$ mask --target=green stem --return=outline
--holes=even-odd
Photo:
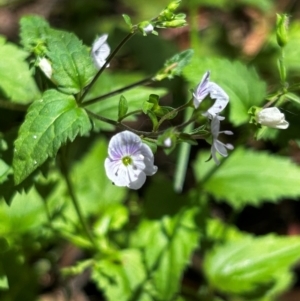
[[[155,127],[155,131],[157,131],[163,122],[169,118],[176,113],[177,113],[185,109],[186,108],[190,107],[190,101],[184,104],[185,105],[180,106],[177,108],[169,112],[160,119],[158,123]]]
[[[107,123],[115,126],[123,130],[128,130],[138,135],[146,137],[150,137],[155,138],[164,133],[164,130],[153,133],[154,132],[149,132],[136,130],[120,122],[112,120],[94,113],[91,111],[87,109],[85,109],[88,115],[94,118]]]
[[[182,191],[188,163],[190,153],[191,145],[187,143],[182,143],[179,148],[178,160],[177,161],[175,173],[174,184],[174,190],[179,193]],[[186,110],[185,113],[184,120],[188,120],[182,124],[187,124],[187,132],[191,131],[193,127],[193,123],[189,117],[190,111],[191,110]]]
[[[87,237],[90,241],[96,250],[97,246],[93,236],[92,235],[88,227],[84,217],[81,210],[78,200],[73,187],[72,182],[69,176],[67,164],[66,159],[66,149],[62,148],[61,164],[62,168],[62,173],[65,179],[70,197],[71,197],[71,200],[76,212],[82,227]]]
[[[149,83],[154,80],[151,77],[144,79],[127,86],[119,89],[94,98],[86,101],[84,102],[82,102],[81,107],[85,107],[89,105],[93,104],[104,99],[120,94],[137,86],[149,84]]]
[[[138,114],[144,112],[141,110],[135,110],[133,111],[132,111],[126,114],[119,119],[119,122],[132,115]]]
[[[103,72],[112,59],[126,42],[137,32],[135,31],[131,32],[120,42],[120,43],[109,56],[102,67],[100,69],[95,76],[91,82],[86,88],[80,99],[80,102],[82,102],[88,93],[99,77]]]

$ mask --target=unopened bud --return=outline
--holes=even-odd
[[[146,21],[139,23],[138,27],[139,29],[143,34],[145,37],[145,35],[153,33],[154,29],[154,27],[150,22]]]
[[[177,1],[172,1],[167,7],[167,9],[173,12],[177,9],[181,2],[181,0],[175,0]]]
[[[277,42],[280,47],[284,47],[287,44],[288,40],[288,29],[289,17],[285,14],[277,14],[276,28],[276,32]]]
[[[171,28],[176,28],[181,27],[187,25],[187,22],[183,19],[177,19],[179,20],[175,20],[169,21],[161,22],[160,27]]]
[[[44,57],[40,59],[38,65],[43,72],[46,76],[47,78],[51,79],[52,75],[52,67],[50,61],[46,58]]]

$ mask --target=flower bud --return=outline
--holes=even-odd
[[[184,26],[188,25],[187,24],[186,20],[182,19],[174,19],[176,20],[161,22],[159,25],[159,27],[170,28],[176,28]]]
[[[289,124],[285,119],[285,115],[282,113],[280,111],[277,107],[271,107],[269,108],[265,108],[258,112],[256,116],[257,122],[261,124],[262,125],[267,126],[271,128],[284,129],[288,128]]]
[[[167,7],[168,10],[172,12],[173,12],[177,9],[180,4],[181,0],[174,0],[176,1],[172,1]]]
[[[154,32],[154,27],[150,22],[146,21],[139,23],[138,27],[141,32],[142,32],[144,36],[148,34],[150,34]]]
[[[284,47],[287,43],[288,41],[288,27],[289,19],[287,15],[285,14],[277,14],[276,29],[276,34],[277,42],[280,47]]]
[[[39,61],[38,65],[43,72],[46,76],[47,78],[51,79],[52,75],[52,67],[50,62],[47,58],[43,57],[44,58],[40,58]]]

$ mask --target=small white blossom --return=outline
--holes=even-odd
[[[170,148],[172,145],[172,141],[170,137],[169,137],[165,139],[163,143],[164,143],[164,146]]]
[[[257,122],[261,124],[272,128],[283,129],[287,129],[289,125],[289,124],[285,119],[285,115],[282,113],[280,111],[277,107],[269,107],[271,108],[266,108],[261,110],[257,115]]]
[[[39,61],[38,65],[43,72],[46,76],[46,78],[47,76],[50,80],[52,76],[52,67],[50,62],[47,58],[43,57],[44,58],[40,58]]]
[[[142,142],[141,138],[137,135],[129,131],[123,131],[113,136],[109,142],[108,151],[108,157],[105,161],[105,169],[108,177],[116,186],[126,186],[132,189],[140,189],[145,182],[146,176],[153,176],[157,171],[157,166],[154,165],[154,156],[149,146]]]
[[[211,98],[216,100],[215,102],[203,115],[207,116],[211,119],[225,108],[229,101],[229,97],[226,93],[220,86],[213,82],[210,82],[209,77],[210,77],[210,73],[211,72],[207,71],[202,78],[201,82],[200,83],[195,90],[193,94],[194,98],[193,101],[195,108],[198,108],[203,99],[209,95]]]
[[[91,51],[93,60],[95,65],[97,69],[99,69],[105,64],[106,60],[110,53],[110,48],[107,42],[106,41],[108,37],[108,34],[104,34],[95,40],[95,41],[92,46],[92,50]],[[106,66],[109,67],[109,65]]]
[[[229,131],[220,131],[220,116],[217,115],[212,119],[211,124],[211,132],[213,140],[212,142],[211,151],[211,155],[216,164],[219,165],[220,163],[218,159],[217,160],[216,152],[217,152],[222,156],[227,158],[228,154],[227,149],[232,150],[234,149],[233,145],[228,143],[229,144],[225,144],[217,139],[220,133],[223,133],[229,135],[233,135],[233,132]]]
[[[149,34],[153,32],[154,28],[152,24],[150,22],[148,25],[143,28],[144,33]]]

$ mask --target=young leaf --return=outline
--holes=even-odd
[[[189,49],[175,55],[171,58],[166,61],[163,68],[157,72],[157,73],[154,78],[159,81],[160,81],[166,78],[171,79],[175,77],[173,76],[177,76],[181,75],[182,71],[186,65],[188,65],[194,53],[193,49]]]
[[[125,116],[128,110],[128,104],[126,99],[122,94],[119,101],[118,116],[118,120],[122,119],[123,116]]]
[[[287,273],[290,268],[300,257],[299,248],[300,250],[300,239],[297,237],[282,237],[270,235],[258,238],[248,237],[227,243],[217,247],[205,257],[204,264],[204,271],[211,285],[222,292],[241,295],[247,295],[253,299],[261,297],[268,291],[273,288],[279,278],[278,275]]]
[[[39,97],[39,92],[30,72],[28,64],[24,61],[28,55],[27,53],[17,47],[17,46],[10,43],[5,43],[5,39],[0,36],[0,57],[2,58],[0,61],[0,88],[8,98],[15,102],[23,103],[24,104],[34,100]]]
[[[140,75],[136,74],[112,74],[114,75],[103,74],[101,78],[101,82],[93,88],[89,96],[91,98],[116,90],[130,84],[135,81],[140,80]],[[161,97],[166,94],[167,90],[160,88],[155,88],[145,87],[139,86],[141,87],[136,87],[121,94],[126,98],[128,103],[129,111],[132,111],[142,109],[143,100],[148,100],[150,94],[156,94]],[[118,115],[119,95],[115,95],[99,102],[91,106],[92,110],[100,115],[114,120],[118,120]],[[113,126],[101,121],[95,120],[95,130],[112,130]],[[129,121],[135,120],[135,116],[132,115],[125,119]]]
[[[129,27],[131,30],[132,28],[132,24],[131,19],[127,14],[123,14],[122,16],[125,22]]]
[[[237,126],[242,124],[248,122],[249,118],[248,111],[251,106],[260,106],[266,95],[266,84],[261,80],[259,78],[256,72],[253,68],[249,68],[240,62],[231,62],[227,60],[215,58],[207,58],[193,57],[191,63],[184,69],[184,74],[194,88],[198,85],[202,75],[207,71],[211,71],[211,81],[217,84],[229,95],[230,121]]]
[[[47,35],[47,31],[50,27],[46,20],[38,16],[25,16],[21,18],[20,23],[21,30],[20,33],[21,43],[27,51],[35,53],[39,55],[43,55],[46,48],[45,46]]]
[[[52,78],[57,84],[59,89],[63,92],[69,94],[75,94],[82,90],[92,79],[96,72],[96,69],[94,65],[90,54],[87,48],[74,34],[62,31],[50,29],[48,31],[46,56],[51,60],[53,72]]]
[[[54,157],[62,144],[69,140],[73,141],[77,135],[84,135],[92,128],[88,117],[84,109],[78,107],[74,97],[69,95],[63,94],[55,90],[47,90],[44,94],[42,99],[34,102],[29,108],[25,120],[20,129],[18,137],[15,143],[15,149],[13,163],[14,173],[14,177],[16,184],[20,183],[49,157]]]
[[[198,181],[201,182],[202,187],[214,197],[217,201],[225,201],[236,209],[240,209],[247,205],[257,206],[266,201],[279,202],[283,197],[292,198],[300,197],[300,187],[297,182],[300,177],[300,168],[293,164],[289,159],[269,154],[265,152],[255,152],[239,148],[232,152],[222,165],[213,172],[215,166],[213,162],[204,162],[210,154],[202,154],[197,160],[194,166],[194,170]]]
[[[122,301],[133,300],[150,300],[148,299],[144,299],[142,295],[143,290],[145,290],[144,283],[146,276],[146,271],[142,259],[142,255],[140,251],[135,249],[127,249],[119,252],[115,258],[102,259],[98,261],[92,271],[92,278],[95,282],[97,286],[103,290],[106,296],[109,301],[114,301],[118,300]]]

